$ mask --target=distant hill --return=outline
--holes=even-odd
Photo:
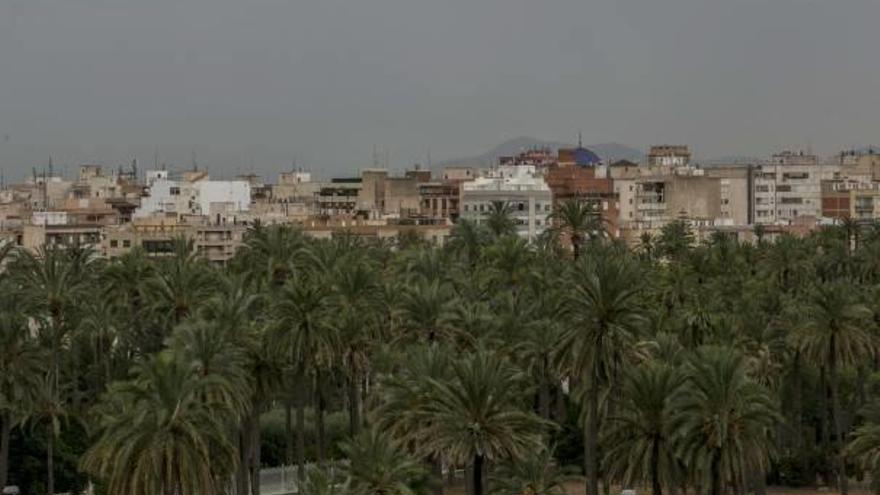
[[[575,144],[550,141],[544,141],[527,137],[519,137],[504,142],[487,152],[477,156],[452,159],[434,163],[433,167],[436,171],[449,166],[473,166],[486,167],[496,164],[499,156],[511,156],[529,148],[540,147],[548,147],[554,150],[575,147]],[[612,162],[624,159],[638,163],[643,159],[643,153],[637,149],[616,143],[602,143],[593,145],[584,145],[591,150],[606,162]]]

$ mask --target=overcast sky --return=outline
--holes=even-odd
[[[0,0],[0,165],[8,176],[20,176],[53,155],[57,164],[94,161],[113,166],[136,155],[146,167],[157,147],[162,159],[186,167],[193,150],[214,175],[252,169],[272,176],[295,159],[324,176],[370,166],[373,145],[387,147],[393,168],[423,160],[429,148],[435,160],[482,153],[506,139],[522,136],[572,142],[581,128],[586,143],[615,141],[643,149],[653,143],[689,143],[698,156],[765,155],[779,148],[811,147],[828,155],[843,147],[880,142],[880,0],[5,0]]]

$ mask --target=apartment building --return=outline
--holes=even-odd
[[[552,211],[552,193],[546,181],[537,171],[535,165],[501,165],[487,173],[487,175],[461,184],[461,218],[483,224],[493,202],[506,203],[511,206],[514,220],[517,226],[517,234],[531,242],[548,227],[548,218]]]
[[[223,264],[230,260],[243,242],[247,226],[240,224],[211,224],[205,220],[194,223],[180,222],[174,219],[153,217],[154,218],[139,219],[130,224],[104,228],[99,241],[95,246],[99,253],[106,258],[115,258],[123,255],[136,247],[142,249],[150,256],[165,256],[172,252],[174,240],[181,237],[192,241],[194,251],[212,263]]]
[[[790,224],[800,217],[810,217],[817,218],[822,215],[822,181],[839,178],[840,166],[835,163],[823,163],[816,155],[797,152],[787,151],[773,155],[769,163],[758,164],[754,169],[753,188],[753,218],[755,224]]]
[[[725,217],[735,215],[730,210],[730,199],[724,195],[733,196],[733,189],[729,183],[723,186],[722,177],[707,175],[705,170],[693,167],[649,166],[642,167],[629,164],[615,164],[608,168],[619,203],[619,224],[620,236],[628,240],[636,240],[643,232],[656,233],[669,222],[678,219],[688,219],[695,227],[720,225],[731,222]],[[723,199],[728,199],[728,204],[724,204]],[[738,198],[737,203],[744,202]]]
[[[236,214],[248,211],[251,201],[251,184],[246,180],[226,181],[212,181],[206,172],[190,171],[183,173],[181,180],[172,180],[166,170],[147,171],[147,188],[139,206],[133,215],[136,219],[157,216],[168,216],[182,220],[188,217],[208,216],[212,218],[217,224],[228,220],[233,222]]]
[[[689,147],[684,145],[657,145],[650,148],[647,157],[647,165],[650,167],[686,167],[690,165],[691,159],[691,153]]]

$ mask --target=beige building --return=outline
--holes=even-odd
[[[680,145],[660,145],[651,147],[647,156],[647,166],[652,167],[660,166],[667,167],[685,167],[689,166],[691,159],[691,153],[688,146]]]
[[[193,250],[211,262],[223,264],[231,259],[237,249],[241,246],[247,227],[243,225],[218,225],[181,223],[171,219],[152,218],[137,220],[133,223],[122,226],[108,227],[103,230],[98,248],[101,255],[108,258],[119,257],[136,247],[142,249],[150,256],[163,256],[171,252],[175,238],[182,237],[193,241]]]
[[[744,225],[748,224],[749,180],[748,168],[726,167],[709,168],[658,166],[635,166],[631,164],[610,165],[608,172],[613,181],[614,192],[619,196],[619,226],[622,237],[634,240],[643,232],[656,233],[669,222],[678,219],[687,219],[696,227],[706,227]]]
[[[800,217],[819,218],[822,214],[821,184],[823,180],[832,180],[839,177],[841,166],[836,163],[823,163],[816,155],[786,151],[773,156],[769,163],[758,164],[754,172],[753,212],[754,224],[790,224]]]

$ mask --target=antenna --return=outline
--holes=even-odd
[[[53,161],[52,156],[50,153],[49,158],[48,165],[49,177],[52,177],[53,175]]]
[[[427,167],[430,171],[432,163],[431,156],[430,147],[428,147],[427,150]]]
[[[578,131],[578,148],[583,148],[582,141],[582,133],[580,129]]]
[[[154,169],[157,170],[159,169],[159,151],[157,146],[154,151]]]
[[[372,158],[373,168],[379,168],[379,162],[377,146],[374,143],[372,151]]]
[[[192,166],[193,171],[196,172],[198,171],[198,167],[196,159],[196,153],[194,149],[193,149],[191,154]]]

